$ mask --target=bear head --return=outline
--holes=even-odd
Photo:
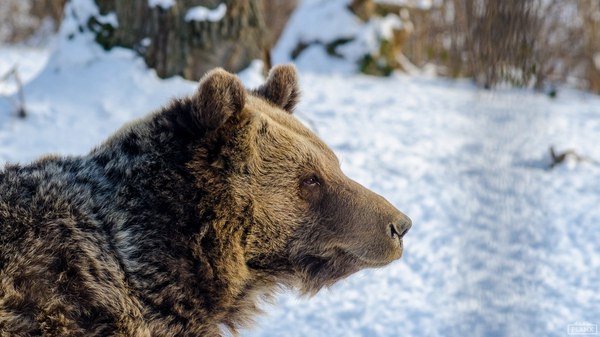
[[[204,215],[213,219],[214,235],[221,238],[221,242],[234,247],[227,263],[236,265],[237,273],[275,278],[277,282],[289,285],[311,294],[363,268],[383,266],[399,258],[403,249],[403,237],[411,226],[411,220],[383,198],[349,178],[341,171],[339,160],[330,148],[315,134],[294,117],[293,112],[299,96],[297,73],[292,65],[283,65],[272,68],[265,84],[254,90],[246,90],[237,77],[221,69],[212,70],[201,81],[198,89],[191,99],[195,124],[204,131],[203,145],[197,148],[189,167],[196,177],[198,188],[205,190],[208,203],[221,205]],[[205,213],[210,206],[202,205],[197,208]]]

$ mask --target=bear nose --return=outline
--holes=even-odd
[[[389,225],[390,229],[390,234],[392,239],[402,239],[407,232],[408,232],[412,225],[412,223],[411,219],[406,216],[405,216],[400,219],[395,221]]]

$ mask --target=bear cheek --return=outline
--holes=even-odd
[[[254,216],[255,220],[247,230],[247,237],[245,247],[246,254],[249,259],[259,258],[263,261],[272,261],[279,260],[286,255],[286,249],[296,226],[294,224],[298,222],[298,211],[290,209],[289,201],[283,204],[279,204],[272,200],[269,202],[261,201],[264,206],[255,208],[255,212]]]

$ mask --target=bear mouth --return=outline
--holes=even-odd
[[[400,259],[403,254],[403,240],[400,239],[393,249],[393,251],[387,256],[383,256],[380,258],[373,257],[368,255],[367,253],[354,251],[349,249],[341,249],[342,254],[346,255],[354,259],[359,264],[361,268],[376,268],[383,267],[391,263],[396,260]]]
[[[301,278],[295,286],[305,293],[315,294],[320,289],[326,286],[330,286],[338,281],[347,277],[363,269],[384,267],[402,256],[402,243],[400,243],[392,254],[384,254],[384,256],[377,257],[355,251],[347,247],[343,248],[339,246],[333,247],[320,253],[314,254],[301,255],[296,258],[296,265],[297,271],[300,271]]]

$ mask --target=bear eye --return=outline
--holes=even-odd
[[[321,184],[319,180],[316,176],[314,176],[314,175],[304,179],[302,182],[304,186],[312,187],[314,186],[318,186]]]

